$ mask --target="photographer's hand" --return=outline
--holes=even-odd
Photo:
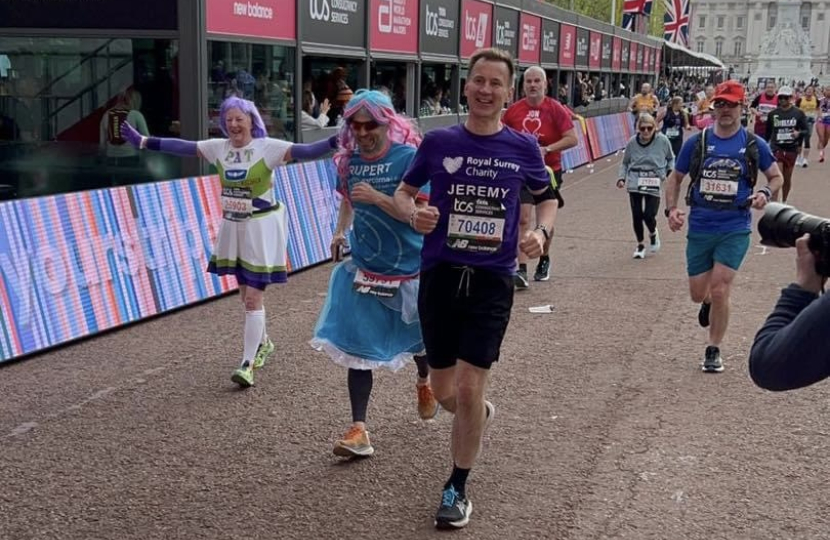
[[[816,260],[808,245],[810,234],[806,234],[796,241],[797,256],[796,261],[797,271],[795,284],[805,290],[816,294],[820,294],[824,284],[827,279],[816,272]]]

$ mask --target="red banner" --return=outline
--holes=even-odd
[[[573,67],[575,64],[576,38],[576,28],[573,26],[565,24],[560,24],[560,36],[559,65],[562,67]]]
[[[628,62],[628,69],[631,73],[636,71],[636,63],[638,43],[632,42],[630,44],[630,52]]]
[[[206,32],[230,35],[292,40],[296,39],[296,2],[292,0],[257,0],[256,2],[232,0],[206,0]]]
[[[541,40],[541,18],[522,12],[520,18],[520,25],[519,61],[536,64],[540,63],[540,58],[541,48],[540,44]]]
[[[591,31],[589,39],[589,68],[594,69],[600,69],[601,57],[602,36],[600,33]]]
[[[419,6],[417,0],[372,0],[371,5],[370,48],[374,51],[384,51],[417,54],[418,50],[418,30]]]
[[[662,50],[657,48],[656,52],[655,65],[655,70],[658,74],[661,73],[661,60]]]
[[[644,52],[642,70],[646,72],[650,71],[649,70],[649,65],[650,57],[652,49],[649,47],[645,47]]]
[[[477,49],[484,47],[490,47],[492,43],[493,13],[493,5],[475,0],[463,0],[462,5],[462,28],[460,52],[461,56],[468,59]]]
[[[612,71],[620,71],[622,64],[621,58],[622,48],[622,40],[617,37],[613,37],[612,56]]]

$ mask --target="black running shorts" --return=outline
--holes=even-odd
[[[461,267],[442,264],[421,273],[419,293],[419,312],[423,336],[430,368],[442,369],[454,366],[459,359],[480,368],[489,369],[493,362],[499,361],[500,349],[509,321],[513,302],[514,288],[512,276],[499,274],[482,268]]]
[[[562,208],[564,205],[564,199],[563,199],[560,191],[563,183],[563,179],[562,170],[554,171],[554,175],[559,189],[554,191],[558,204],[558,208]],[[520,191],[520,203],[523,205],[527,204],[534,205],[536,204],[534,197],[526,185],[523,185]]]

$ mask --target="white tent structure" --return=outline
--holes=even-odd
[[[674,70],[687,71],[693,70],[703,73],[726,69],[723,63],[718,59],[710,54],[695,52],[680,45],[669,42],[664,42],[663,51],[663,58],[664,65]]]

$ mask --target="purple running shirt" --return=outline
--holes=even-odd
[[[440,215],[436,229],[424,238],[421,269],[427,270],[442,262],[455,265],[476,267],[507,275],[514,273],[517,253],[521,187],[526,184],[531,191],[545,189],[550,181],[536,141],[533,137],[506,127],[494,135],[481,136],[471,133],[462,125],[427,132],[403,181],[408,185],[419,188],[430,182],[430,205],[438,208]]]

